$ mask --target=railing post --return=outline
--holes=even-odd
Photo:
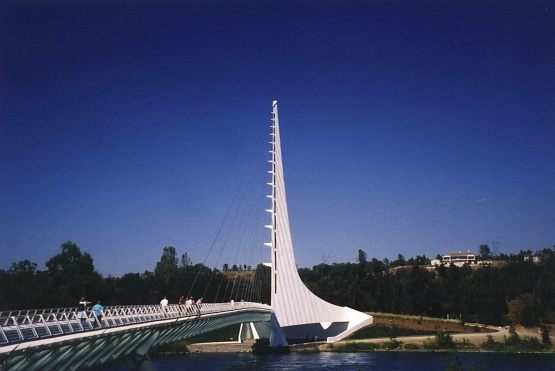
[[[38,338],[38,334],[29,315],[28,314],[25,318],[28,320],[29,326],[34,336],[34,338]]]
[[[16,317],[15,316],[11,316],[12,320],[15,326],[16,331],[20,339],[20,340],[24,340],[24,338],[22,332],[20,328]]]
[[[40,314],[39,317],[45,328],[45,330],[48,334],[48,336],[52,336],[52,334],[44,318],[43,314]]]
[[[0,333],[1,337],[0,339],[0,343],[5,344],[9,343],[8,339],[2,327],[0,325]]]

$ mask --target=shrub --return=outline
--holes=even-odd
[[[451,336],[448,332],[441,330],[439,331],[438,331],[435,337],[435,341],[438,347],[441,348],[454,348],[455,346]]]
[[[390,341],[383,344],[383,348],[389,350],[398,349],[402,347],[402,343],[394,339],[391,339]]]
[[[505,342],[506,345],[517,345],[520,343],[520,339],[514,328],[515,327],[510,326],[512,327],[509,330],[509,338],[506,339]]]
[[[435,337],[433,341],[424,344],[424,348],[429,349],[451,349],[455,348],[455,343],[454,343],[450,334],[443,330],[438,330]]]
[[[545,346],[550,346],[552,342],[551,341],[549,333],[549,331],[546,325],[542,325],[541,327],[540,325],[540,333],[542,341],[542,344]]]
[[[476,349],[476,347],[475,345],[470,343],[468,339],[465,338],[464,337],[460,343],[456,343],[457,348],[468,349]]]
[[[514,330],[513,330],[503,343],[494,341],[490,334],[488,336],[486,342],[482,343],[482,348],[486,350],[498,352],[533,352],[544,351],[546,350],[546,346],[540,342],[536,337],[530,337],[520,338]]]
[[[336,345],[331,349],[330,350],[338,352],[348,352],[369,351],[378,349],[381,347],[379,344],[371,343],[363,343],[348,342]]]
[[[413,343],[407,343],[409,344],[404,344],[404,349],[409,350],[420,350],[421,348],[421,346],[417,344]]]
[[[487,335],[487,340],[480,346],[484,349],[490,351],[500,351],[503,345],[500,343],[495,341],[491,335]]]
[[[536,338],[534,337],[527,337],[523,339],[522,339],[518,345],[519,345],[519,349],[516,351],[524,351],[529,352],[544,351],[545,349],[544,345]]]

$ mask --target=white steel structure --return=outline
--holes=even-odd
[[[0,312],[0,370],[74,370],[97,367],[121,360],[126,360],[135,368],[147,369],[151,366],[148,355],[150,349],[234,324],[241,324],[240,339],[267,337],[272,345],[287,345],[286,335],[290,340],[323,339],[332,342],[342,339],[357,330],[372,323],[373,317],[352,309],[331,304],[314,295],[301,281],[296,268],[289,227],[281,151],[277,101],[273,101],[270,181],[272,207],[268,211],[271,215],[271,243],[267,243],[272,253],[271,306],[250,302],[205,304],[193,306],[170,305],[164,308],[158,305],[118,306],[104,308],[104,316],[100,319],[92,312],[87,312],[84,318],[78,308],[62,308]]]
[[[271,266],[272,270],[271,289],[271,304],[280,326],[290,340],[297,339],[325,339],[329,342],[341,340],[355,331],[373,323],[373,317],[347,307],[341,307],[327,302],[313,294],[303,283],[298,274],[294,256],[288,216],[280,138],[280,132],[277,101],[273,101],[271,142],[272,147],[271,154],[271,180],[268,184],[271,188],[271,194],[267,196],[271,201],[271,208],[267,210],[271,215],[271,225],[266,226],[271,230],[271,243],[265,244],[271,248]]]
[[[253,337],[272,337],[273,316],[271,307],[263,304],[246,302],[205,304],[191,306],[171,305],[163,308],[159,305],[116,306],[104,308],[104,315],[100,321],[91,310],[86,312],[86,317],[82,318],[80,308],[62,308],[12,311],[0,312],[0,371],[7,370],[38,370],[42,371],[94,369],[115,362],[126,362],[131,369],[153,370],[147,352],[152,348],[158,347],[231,325],[254,322],[258,326]]]

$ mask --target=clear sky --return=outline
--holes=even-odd
[[[202,1],[160,2],[94,1],[74,2],[4,1],[0,6],[0,230],[1,268],[23,259],[35,261],[41,267],[69,239],[93,255],[96,269],[105,275],[152,270],[165,245],[174,245],[179,254],[186,251],[196,262],[218,265],[234,261],[228,251],[219,259],[206,256],[222,228],[229,205],[240,205],[241,192],[247,192],[252,210],[264,209],[271,100],[279,99],[284,162],[292,235],[299,266],[355,260],[359,248],[378,258],[439,253],[478,248],[480,243],[493,243],[499,252],[509,253],[528,248],[535,250],[555,245],[555,1]],[[257,217],[234,223],[241,228],[253,228],[262,239],[267,235],[268,214],[248,212]]]

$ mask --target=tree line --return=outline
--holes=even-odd
[[[358,310],[427,316],[456,318],[462,321],[501,325],[512,324],[536,325],[542,322],[555,323],[555,249],[544,249],[539,253],[541,260],[538,264],[531,260],[525,261],[524,256],[528,255],[529,250],[505,256],[504,264],[471,267],[467,265],[460,267],[453,265],[448,267],[441,265],[435,268],[426,265],[430,260],[424,256],[420,256],[406,260],[400,253],[397,260],[390,262],[386,259],[382,261],[375,258],[367,261],[365,251],[359,250],[358,263],[319,264],[311,268],[303,268],[299,270],[300,277],[315,294],[335,304],[348,306]]]
[[[425,316],[458,318],[462,321],[495,324],[519,323],[533,325],[543,322],[555,323],[555,249],[543,249],[539,263],[523,259],[527,251],[507,256],[504,265],[482,266],[478,268],[449,266],[440,266],[432,269],[427,266],[430,260],[424,256],[405,259],[400,253],[395,261],[367,259],[365,251],[359,250],[357,263],[321,264],[299,270],[300,277],[315,294],[332,303],[364,311],[384,312]],[[0,310],[75,306],[82,295],[89,300],[100,300],[106,305],[157,304],[164,295],[173,303],[181,296],[203,297],[206,302],[221,302],[246,300],[270,304],[270,269],[265,266],[234,268],[225,263],[221,270],[193,263],[186,253],[178,257],[173,246],[165,246],[159,261],[155,263],[152,271],[125,274],[120,277],[104,277],[95,270],[92,256],[78,247],[75,243],[69,241],[61,244],[61,251],[46,262],[46,270],[37,270],[37,264],[28,260],[13,263],[9,269],[0,271]],[[480,251],[490,253],[483,246]]]
[[[6,270],[0,269],[0,310],[64,307],[76,306],[80,297],[85,296],[88,300],[95,301],[99,300],[105,305],[157,304],[165,296],[172,302],[177,302],[180,296],[198,298],[203,297],[205,301],[220,302],[245,300],[269,303],[269,273],[266,267],[260,265],[246,274],[239,275],[239,271],[231,271],[227,274],[217,269],[208,267],[202,264],[194,264],[185,252],[178,258],[175,248],[171,246],[164,247],[160,259],[154,266],[154,270],[141,273],[128,273],[119,277],[103,276],[95,270],[92,255],[82,251],[77,244],[69,241],[61,244],[61,251],[46,262],[46,270],[39,270],[36,263],[26,260],[14,263]]]

